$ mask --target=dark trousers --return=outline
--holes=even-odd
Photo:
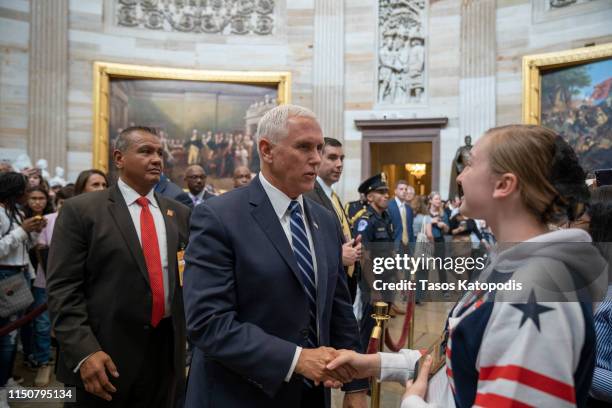
[[[173,331],[171,317],[162,320],[156,328],[151,330],[148,344],[142,346],[145,348],[143,362],[137,377],[132,384],[125,389],[112,394],[113,400],[108,402],[86,391],[81,387],[77,387],[76,395],[77,403],[66,403],[64,407],[77,408],[96,408],[100,407],[109,408],[147,408],[151,407],[168,408],[172,407],[176,404],[172,399],[173,390],[175,386],[175,379],[178,374],[174,372],[173,355]]]
[[[325,400],[323,386],[318,386],[309,388],[304,385],[303,388],[301,401],[300,408],[323,408],[325,405]]]
[[[363,310],[362,318],[360,324],[360,332],[361,348],[360,353],[366,353],[372,331],[376,324],[375,320],[371,316],[374,311],[373,307],[370,301],[364,302],[362,310]]]

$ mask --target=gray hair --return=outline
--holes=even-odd
[[[297,117],[310,118],[316,121],[316,116],[311,110],[297,105],[285,104],[284,105],[280,105],[268,111],[260,120],[257,127],[256,140],[257,144],[264,137],[271,141],[273,143],[277,143],[288,136],[288,121],[290,118]]]
[[[125,153],[132,143],[132,139],[131,137],[132,133],[139,131],[140,132],[149,133],[155,136],[158,136],[158,132],[155,128],[143,126],[131,126],[121,131],[114,143],[114,150],[118,150]]]

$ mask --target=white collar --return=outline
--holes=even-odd
[[[395,197],[394,198],[398,206],[398,208],[401,208],[404,204],[397,196]]]
[[[317,181],[325,193],[330,199],[332,198],[332,194],[334,190],[324,182],[324,180],[318,176],[317,177]]]
[[[132,188],[119,177],[117,185],[127,205],[129,206],[135,203],[137,199],[142,196]],[[146,196],[150,204],[154,206],[154,207],[158,207],[158,203],[155,199],[154,192],[154,188],[152,188]]]
[[[289,197],[283,192],[273,185],[266,179],[260,170],[259,175],[262,186],[269,199],[278,218],[280,219],[286,214],[290,204],[293,200]],[[303,209],[304,208],[303,195],[300,194],[296,199],[299,203]]]
[[[193,195],[190,191],[188,193],[190,197],[190,198],[194,199],[194,198],[198,200],[202,200],[206,191],[205,188],[197,195]]]

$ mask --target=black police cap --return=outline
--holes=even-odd
[[[370,192],[376,190],[388,190],[388,188],[385,172],[378,174],[371,177],[362,182],[358,189],[358,192],[366,195]]]

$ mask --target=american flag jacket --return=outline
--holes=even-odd
[[[542,235],[531,241],[539,244],[509,250],[493,260],[483,275],[489,281],[515,279],[522,281],[524,289],[519,293],[509,293],[469,291],[452,309],[447,320],[446,365],[436,376],[445,375],[450,398],[428,395],[428,400],[437,404],[427,403],[415,396],[405,399],[401,408],[442,406],[473,407],[585,407],[593,374],[595,357],[595,340],[592,303],[594,297],[602,298],[607,288],[607,266],[595,248],[589,244],[590,236],[581,230],[561,230]],[[421,353],[403,349],[399,354],[381,353],[381,380],[396,380],[402,382],[409,378]]]

